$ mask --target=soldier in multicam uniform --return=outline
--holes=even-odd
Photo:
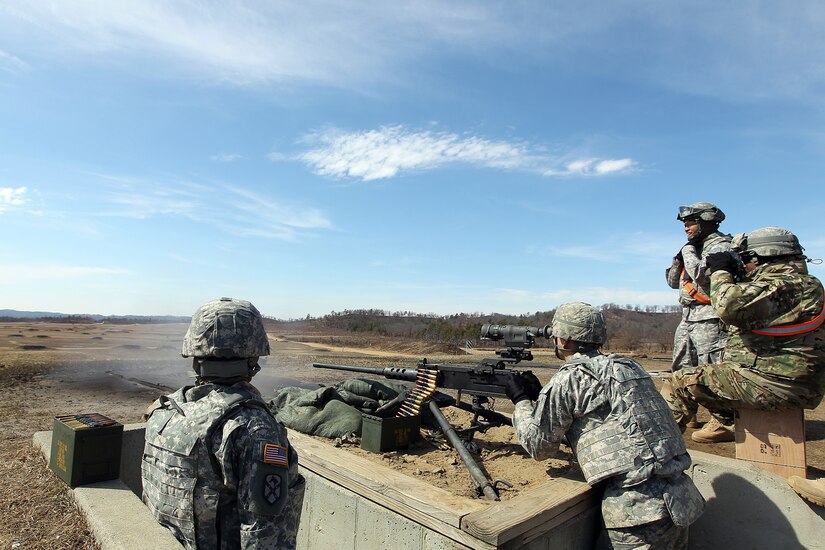
[[[708,202],[700,202],[679,207],[678,220],[683,222],[688,241],[673,259],[672,264],[666,271],[666,279],[669,286],[679,290],[679,301],[682,306],[682,317],[674,336],[672,363],[672,371],[719,361],[727,339],[727,333],[711,303],[709,278],[705,273],[705,260],[709,254],[730,251],[731,236],[718,231],[719,224],[725,219],[725,214],[713,204]],[[704,442],[704,433],[700,431],[691,435],[695,441]],[[700,426],[695,417],[688,419],[688,427],[695,428]]]
[[[734,237],[732,245],[733,253],[714,253],[705,260],[710,273],[712,305],[729,328],[730,336],[720,363],[682,369],[674,374],[661,390],[681,427],[701,403],[727,424],[730,433],[735,409],[744,408],[771,410],[798,408],[814,409],[820,402],[825,391],[825,298],[821,281],[808,273],[805,256],[796,236],[784,228],[768,227]]]
[[[616,355],[602,355],[599,349],[606,339],[606,325],[601,312],[587,303],[566,303],[557,308],[551,325],[557,356],[565,362],[555,377],[543,388],[533,374],[516,377],[508,384],[507,393],[515,405],[513,424],[520,443],[534,459],[543,460],[555,454],[561,441],[567,439],[589,484],[603,483],[602,517],[604,527],[598,541],[598,547],[622,549],[639,548],[682,549],[687,547],[688,526],[700,516],[704,508],[704,501],[692,481],[684,472],[691,463],[680,432],[666,404],[657,391],[649,375],[635,361]]]
[[[260,312],[248,301],[223,298],[201,306],[193,316],[182,346],[182,356],[193,357],[193,367],[197,375],[196,386],[187,386],[157,401],[147,420],[145,449],[142,461],[143,499],[159,523],[167,527],[187,549],[209,550],[295,548],[305,483],[298,471],[298,456],[288,442],[286,429],[271,416],[263,397],[249,381],[260,369],[258,358],[269,354],[270,349]]]

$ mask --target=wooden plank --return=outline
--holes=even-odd
[[[801,408],[785,411],[769,411],[742,409],[737,411],[737,417],[735,426],[736,458],[751,462],[760,467],[786,478],[792,475],[806,476],[806,459],[804,417],[804,412]]]
[[[505,548],[520,548],[528,544],[552,530],[557,528],[567,521],[585,513],[588,509],[597,508],[596,518],[601,518],[601,509],[600,502],[597,498],[597,493],[593,492],[589,498],[580,501],[576,504],[555,517],[549,523],[536,525],[527,531],[507,541]],[[598,520],[595,520],[593,527],[596,532],[599,529]]]
[[[298,452],[300,465],[318,475],[377,504],[395,512],[421,525],[470,547],[484,549],[492,548],[461,530],[461,517],[488,507],[487,502],[458,496],[385,466],[336,448],[296,431],[289,431],[289,440]]]
[[[494,503],[482,510],[467,515],[462,519],[461,529],[489,544],[497,547],[519,536],[523,536],[526,541],[534,539],[591,506],[598,506],[597,492],[582,480],[561,477],[552,479],[536,488],[509,501]]]

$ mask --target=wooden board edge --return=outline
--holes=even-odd
[[[394,511],[407,511],[403,515],[419,521],[426,517],[434,518],[443,523],[459,528],[462,516],[485,508],[490,505],[485,501],[456,496],[445,490],[397,471],[391,468],[318,441],[305,434],[290,431],[288,437],[298,453],[301,466],[346,488],[364,496]],[[359,474],[357,470],[370,473],[366,475]]]
[[[505,502],[492,504],[485,509],[468,514],[462,519],[461,529],[493,546],[499,546],[517,537],[529,532],[537,533],[546,531],[568,519],[572,510],[583,510],[590,506],[598,505],[596,497],[596,491],[584,482],[572,479],[555,478],[515,498]]]

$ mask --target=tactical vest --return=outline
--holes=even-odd
[[[576,368],[590,375],[605,394],[605,401],[610,408],[601,414],[596,410],[575,420],[567,433],[567,437],[588,483],[592,485],[606,478],[640,469],[644,466],[656,463],[663,464],[672,458],[686,452],[683,439],[672,413],[654,385],[650,377],[638,364],[614,355],[589,358],[585,357],[564,365],[561,369]]]
[[[159,523],[167,527],[188,549],[197,549],[197,539],[207,540],[213,536],[197,537],[196,532],[215,531],[219,500],[219,488],[199,485],[199,449],[203,448],[208,455],[213,469],[220,473],[218,462],[210,450],[212,436],[230,415],[242,407],[266,408],[265,402],[257,395],[241,388],[227,387],[212,391],[201,399],[189,402],[184,394],[188,388],[184,387],[167,397],[161,399],[161,407],[154,410],[147,421],[144,453],[141,466],[143,483],[143,500]],[[194,502],[197,498],[199,515],[196,519]],[[287,487],[287,479],[282,479],[283,487]]]

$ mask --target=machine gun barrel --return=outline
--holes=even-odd
[[[316,368],[320,368],[347,371],[358,372],[380,376],[390,379],[412,381],[416,381],[417,377],[417,369],[391,366],[387,367],[376,367],[378,368],[357,366],[332,364],[318,363],[313,363],[312,366]]]

